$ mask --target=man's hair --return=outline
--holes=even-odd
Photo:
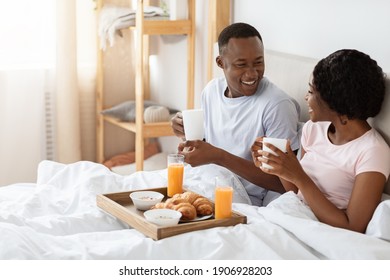
[[[258,37],[262,43],[262,38],[258,30],[254,27],[246,23],[238,22],[240,23],[234,23],[224,28],[219,35],[218,40],[218,45],[220,55],[222,52],[222,48],[228,44],[228,43],[231,38],[241,38]]]
[[[380,111],[385,95],[385,75],[382,70],[375,60],[371,59],[369,55],[353,49],[342,49],[331,54],[318,62],[313,71],[313,85],[321,97],[328,105],[331,109],[340,114],[345,115],[350,119],[357,119],[366,120],[367,118],[376,116]]]

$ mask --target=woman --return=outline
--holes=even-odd
[[[259,167],[266,173],[276,175],[280,178],[286,191],[294,191],[309,206],[320,221],[330,225],[364,233],[369,222],[376,208],[380,202],[382,193],[390,172],[390,149],[379,133],[368,124],[367,119],[376,116],[380,111],[385,92],[385,76],[381,68],[367,55],[356,50],[343,49],[338,51],[319,61],[314,69],[308,91],[305,97],[309,108],[310,120],[304,125],[301,142],[301,161],[297,159],[288,142],[286,154],[270,144],[264,144],[277,153],[277,157],[262,150],[252,152],[254,161],[257,166],[266,163],[274,168],[267,168]]]

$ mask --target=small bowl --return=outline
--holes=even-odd
[[[136,208],[143,211],[148,210],[153,206],[160,202],[161,202],[164,197],[165,196],[161,193],[154,191],[137,191],[130,193],[130,197],[132,200]]]
[[[182,215],[181,212],[175,210],[167,209],[153,209],[145,212],[144,213],[146,220],[157,225],[164,226],[172,226],[177,225]]]

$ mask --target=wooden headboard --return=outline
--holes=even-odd
[[[301,106],[301,121],[307,121],[308,119],[307,106],[304,98],[306,91],[307,91],[311,73],[319,59],[310,58],[268,50],[265,51],[265,59],[266,67],[265,74],[269,79],[296,99]],[[380,114],[374,118],[369,120],[370,124],[381,133],[389,145],[390,143],[390,73],[388,73],[386,83],[386,96]],[[388,180],[385,190],[385,193],[390,194],[390,180]]]

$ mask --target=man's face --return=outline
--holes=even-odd
[[[228,96],[232,97],[247,96],[253,95],[256,91],[260,82],[263,77],[265,68],[264,57],[264,50],[262,42],[258,37],[254,36],[255,37],[243,38],[232,38],[224,48],[221,55],[216,58],[218,66],[223,69],[227,82],[229,90]]]

